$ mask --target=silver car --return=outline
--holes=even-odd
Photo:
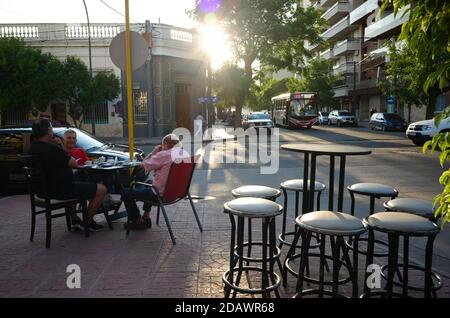
[[[266,128],[273,128],[273,122],[269,114],[268,114],[264,112],[255,112],[246,116],[243,121],[243,125],[245,129],[252,127],[257,128],[255,129]]]
[[[319,113],[318,111],[319,119],[319,121],[318,119],[320,125],[328,124],[329,120],[329,112],[321,111]]]
[[[328,125],[330,125],[335,124],[339,126],[346,125],[350,125],[357,126],[357,122],[356,118],[353,114],[346,110],[334,110],[329,114],[329,118]]]

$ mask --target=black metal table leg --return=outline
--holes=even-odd
[[[315,185],[316,165],[316,155],[312,154],[314,155],[311,155],[311,173],[310,180],[309,185],[310,183],[309,190],[308,210],[308,212],[310,212],[314,210],[314,203]],[[305,181],[304,179],[304,182],[307,182],[307,180]]]
[[[309,154],[305,152],[304,157],[304,161],[303,186],[303,193],[302,210],[302,214],[306,214],[309,210],[308,199],[308,186],[307,188],[308,183],[308,179],[309,161]]]
[[[328,206],[328,210],[331,211],[333,211],[334,203],[334,184],[335,164],[335,156],[331,155],[333,156],[330,156],[330,162],[329,189],[329,198],[328,202],[329,202]]]
[[[340,158],[340,162],[339,181],[338,200],[338,209],[337,207],[338,212],[342,212],[343,210],[344,187],[345,176],[345,172],[346,156],[341,154]]]

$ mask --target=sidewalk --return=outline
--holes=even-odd
[[[58,218],[53,221],[52,244],[50,249],[45,249],[45,222],[42,216],[37,217],[36,232],[34,242],[29,242],[30,220],[30,205],[28,195],[0,199],[0,297],[218,297],[223,297],[222,275],[228,269],[230,233],[230,222],[228,216],[223,213],[223,199],[219,199],[196,202],[196,207],[204,229],[202,234],[198,229],[187,200],[166,208],[177,240],[177,246],[172,244],[162,217],[160,221],[160,225],[156,225],[156,212],[152,211],[153,228],[140,232],[133,231],[127,238],[122,225],[125,219],[114,221],[114,230],[109,230],[102,215],[95,216],[98,222],[105,225],[105,229],[86,238],[81,231],[67,232],[64,218]],[[69,289],[66,284],[68,276],[66,269],[69,264],[78,264],[81,270],[81,289]],[[287,288],[280,287],[281,297],[292,297],[295,292],[295,278],[289,275]],[[450,279],[443,277],[444,287],[438,291],[438,297],[450,297]],[[359,283],[361,292],[365,257],[360,256],[359,261],[360,278]],[[410,278],[413,284],[421,284],[421,273],[413,273]],[[338,291],[350,296],[350,284],[344,284]],[[317,264],[311,261],[311,275],[317,274]],[[277,220],[277,232],[281,229],[280,225],[281,217]],[[254,240],[260,239],[260,233],[255,233]],[[293,224],[293,218],[288,217],[289,224]],[[375,260],[380,264],[384,264],[384,260]],[[239,293],[238,297],[250,297]],[[254,230],[258,231],[259,226],[254,225]],[[283,247],[283,255],[288,250]]]

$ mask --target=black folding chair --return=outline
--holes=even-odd
[[[45,214],[46,220],[46,247],[49,248],[50,246],[52,227],[52,219],[64,216],[66,219],[67,229],[71,231],[71,214],[81,211],[74,210],[77,204],[80,204],[83,217],[85,236],[89,238],[89,230],[87,226],[88,217],[87,216],[87,200],[76,199],[64,200],[57,200],[50,197],[46,177],[40,161],[39,157],[34,155],[18,155],[19,159],[23,166],[23,170],[27,181],[29,190],[31,207],[31,228],[30,241],[33,241],[36,221],[36,215]],[[65,209],[64,213],[53,214],[52,212],[61,209]],[[42,210],[38,210],[37,208],[42,208]]]

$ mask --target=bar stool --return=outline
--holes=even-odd
[[[229,297],[232,289],[234,292],[233,297],[236,297],[236,292],[252,294],[262,294],[262,297],[270,297],[270,293],[275,292],[276,297],[279,297],[278,287],[280,286],[281,279],[274,271],[274,262],[280,257],[280,252],[277,248],[276,243],[276,234],[275,217],[280,214],[282,210],[282,206],[270,200],[258,198],[238,198],[224,204],[224,212],[229,214],[231,225],[231,236],[230,249],[229,270],[224,273],[222,279],[225,285],[225,297]],[[245,265],[242,262],[247,259],[244,256],[244,219],[260,219],[262,222],[262,242],[253,242],[254,245],[259,244],[262,248],[262,257],[258,259],[252,259],[253,262],[260,262],[262,267]],[[243,271],[250,272],[261,272],[261,288],[248,288],[240,287],[240,281]],[[237,272],[236,279],[233,278]]]
[[[234,198],[249,197],[260,198],[270,200],[275,202],[277,197],[280,197],[281,191],[277,189],[259,185],[245,185],[232,190],[232,194]],[[256,260],[251,258],[251,254],[252,242],[252,227],[251,218],[248,218],[248,242],[244,242],[244,247],[247,247],[247,257],[244,259],[247,261],[247,265],[252,261]],[[282,266],[280,261],[278,258],[277,263],[281,271]]]
[[[400,212],[411,213],[428,219],[432,222],[438,222],[434,215],[433,207],[431,203],[427,201],[413,198],[397,198],[392,200],[386,201],[384,204],[386,211],[395,211]],[[436,297],[436,291],[442,287],[442,280],[440,276],[436,272],[432,271],[431,273],[433,280],[432,292],[434,297]],[[424,272],[426,268],[417,265],[409,264],[409,269],[412,269]],[[401,276],[402,275],[398,275],[399,280],[394,280],[393,284],[397,286],[403,287],[403,280]],[[408,289],[416,291],[425,291],[422,287],[408,285]],[[386,265],[382,267],[382,277],[387,279],[385,272],[387,268]],[[398,267],[402,267],[404,265],[400,264]]]
[[[390,297],[408,297],[408,290],[412,289],[408,284],[408,269],[412,267],[409,264],[409,237],[427,237],[427,241],[425,253],[425,267],[424,269],[425,281],[423,290],[426,298],[431,298],[433,291],[432,278],[432,268],[433,244],[436,236],[440,230],[436,224],[420,216],[409,213],[401,212],[380,212],[367,217],[363,221],[368,227],[369,233],[368,250],[366,262],[366,268],[373,263],[375,235],[374,231],[387,233],[389,238],[389,246],[387,283],[384,291],[371,292],[367,284],[365,284],[363,295],[360,297],[367,297],[380,295]],[[393,289],[395,272],[397,272],[399,267],[403,268],[402,294],[394,293]],[[398,257],[399,243],[401,235],[403,238],[403,264],[398,264]],[[365,274],[365,281],[367,281],[369,273]]]
[[[357,194],[370,197],[370,202],[369,215],[372,215],[374,213],[375,205],[375,198],[379,199],[385,197],[389,197],[394,200],[398,195],[398,191],[394,188],[386,185],[374,183],[358,183],[347,187],[350,194],[351,200],[351,215],[354,216],[355,206],[355,194]],[[389,245],[387,243],[381,240],[375,240],[376,243],[387,247]],[[374,256],[381,257],[386,257],[389,255],[387,253],[383,253],[375,253]],[[347,245],[351,249],[351,238],[350,238]],[[366,255],[366,251],[359,250],[358,252],[362,254]],[[361,241],[367,241],[367,238],[361,238]]]
[[[432,203],[427,201],[413,198],[397,198],[384,202],[384,206],[387,211],[393,211],[410,213],[424,217],[428,219],[433,222],[437,222],[434,216],[434,213]]]
[[[344,236],[354,236],[353,244],[354,250],[358,249],[359,236],[367,231],[362,221],[355,217],[345,213],[328,211],[317,211],[302,215],[296,219],[296,223],[299,227],[285,262],[285,266],[289,266],[289,254],[292,254],[301,235],[302,238],[302,249],[296,289],[297,293],[294,297],[302,297],[308,295],[318,294],[321,299],[325,295],[335,297],[346,297],[338,292],[339,285],[351,281],[352,283],[352,296],[357,298],[358,292],[358,253],[353,253],[353,263],[351,260],[346,246],[344,240]],[[318,255],[320,259],[319,272],[319,280],[313,280],[304,274],[309,256],[314,255],[309,253],[309,245],[313,234],[320,235],[320,247]],[[331,259],[333,262],[332,280],[327,282],[324,279],[325,258]],[[347,279],[339,280],[339,272],[343,265],[348,271],[350,276]],[[303,289],[303,284],[305,280],[319,285],[318,289]],[[330,239],[332,254],[331,256],[325,254],[325,247],[327,235]],[[333,290],[325,290],[324,285],[331,285]],[[342,250],[343,255],[342,260],[340,254]]]
[[[303,191],[304,184],[303,183],[303,179],[293,179],[282,182],[279,187],[282,189],[284,197],[283,221],[282,226],[282,231],[278,238],[280,248],[284,245],[291,246],[292,242],[286,240],[286,236],[294,236],[295,232],[294,231],[286,232],[286,222],[288,202],[288,198],[287,191],[295,191],[295,218],[299,217],[298,216],[299,208],[299,193]],[[322,191],[327,187],[322,183],[318,182],[315,182],[314,190],[317,194],[317,210],[320,210],[320,199]],[[308,189],[309,187],[309,181],[308,182]],[[300,248],[302,246],[297,246]]]

